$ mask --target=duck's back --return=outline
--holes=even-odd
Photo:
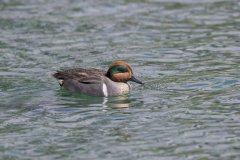
[[[67,89],[74,92],[82,93],[90,95],[100,96],[104,96],[103,87],[103,83],[105,76],[105,72],[101,70],[90,68],[92,69],[75,68],[77,69],[70,69],[61,71],[57,71],[53,76],[54,77],[57,79],[58,79],[60,86],[62,86]]]

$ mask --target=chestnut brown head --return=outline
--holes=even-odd
[[[133,72],[131,68],[126,62],[122,61],[117,61],[113,63],[112,63],[109,68],[106,75],[108,77],[113,81],[118,82],[122,82],[126,83],[128,81],[133,81],[140,84],[144,84],[139,80],[137,79],[133,76]]]

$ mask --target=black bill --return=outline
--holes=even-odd
[[[144,83],[137,79],[133,76],[132,76],[130,80],[131,81],[141,84],[145,84]]]

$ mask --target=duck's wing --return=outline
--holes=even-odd
[[[63,80],[63,81],[72,79],[73,80],[80,81],[78,82],[83,82],[83,83],[95,79],[97,80],[103,76],[104,76],[105,72],[104,71],[92,68],[93,69],[74,68],[76,69],[70,69],[66,70],[58,71],[57,72],[53,74],[53,78],[54,77],[59,80]]]
[[[102,83],[105,72],[101,70],[93,69],[85,69],[79,68],[77,69],[73,69],[61,71],[56,72],[53,76],[53,77],[57,78],[60,85],[69,90],[76,92],[84,93],[86,94],[100,96],[104,96],[103,92],[102,91]]]

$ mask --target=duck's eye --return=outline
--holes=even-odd
[[[129,72],[127,68],[124,66],[119,65],[117,66],[112,66],[108,71],[106,75],[109,77],[110,77],[115,74],[121,73],[125,73]]]
[[[123,67],[119,67],[118,70],[119,72],[123,73],[128,72],[127,68]]]

